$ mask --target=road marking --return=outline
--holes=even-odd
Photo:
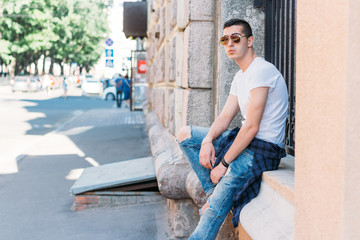
[[[99,166],[99,163],[94,160],[94,159],[90,157],[86,157],[85,160],[89,162],[91,165],[95,167]]]
[[[77,180],[82,174],[84,170],[84,168],[81,168],[77,169],[72,169],[65,178],[68,180]]]

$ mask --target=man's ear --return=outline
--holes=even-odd
[[[254,42],[254,37],[252,36],[251,35],[248,39],[248,47],[252,47]]]

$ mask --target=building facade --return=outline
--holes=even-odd
[[[360,153],[356,147],[360,140],[359,116],[360,110],[356,105],[359,96],[360,82],[356,73],[360,71],[357,61],[360,55],[360,49],[356,43],[360,36],[360,4],[354,0],[343,1],[341,5],[332,0],[325,5],[322,1],[268,0],[261,1],[247,0],[152,0],[148,5],[147,79],[149,83],[148,100],[148,111],[154,113],[156,119],[167,133],[174,139],[180,128],[185,125],[210,126],[223,107],[227,97],[232,79],[238,69],[237,65],[229,60],[218,40],[222,34],[223,23],[230,18],[237,17],[247,20],[253,28],[255,39],[254,49],[258,56],[267,57],[268,51],[266,34],[269,23],[266,15],[270,7],[291,5],[294,12],[291,18],[296,18],[296,25],[293,31],[294,39],[289,40],[294,48],[285,52],[293,51],[293,66],[289,70],[289,75],[294,75],[293,86],[296,78],[296,94],[290,100],[294,102],[293,112],[297,116],[293,142],[296,142],[295,158],[290,156],[276,173],[267,173],[263,175],[264,192],[269,185],[271,191],[257,198],[276,199],[264,207],[261,213],[252,212],[254,208],[259,207],[260,201],[252,201],[241,220],[244,229],[237,229],[235,239],[360,239],[360,230],[356,227],[359,220],[359,194],[357,181],[360,177],[357,167],[360,163],[359,159]],[[256,214],[263,219],[271,219],[275,222],[252,222],[250,216]],[[276,222],[284,221],[285,231],[277,233]],[[260,227],[272,238],[257,236]],[[240,125],[241,114],[233,122],[231,127]],[[169,202],[169,208],[175,208],[179,202]],[[285,40],[270,43],[281,45]],[[188,189],[188,198],[194,198]],[[290,15],[284,11],[285,17]],[[284,204],[276,206],[280,202]]]

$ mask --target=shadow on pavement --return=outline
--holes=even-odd
[[[65,122],[73,117],[75,112],[91,110],[89,109],[106,108],[111,109],[114,103],[109,101],[105,101],[99,98],[90,97],[69,96],[67,100],[65,100],[61,97],[54,98],[42,100],[25,99],[21,99],[20,101],[29,102],[35,104],[34,106],[28,106],[24,107],[28,112],[37,113],[42,113],[45,117],[40,117],[27,121],[31,125],[31,129],[25,134],[34,135],[43,135],[52,131],[53,131],[59,127]]]
[[[36,239],[43,240],[48,239],[57,240],[68,239],[72,240],[111,239],[169,239],[166,220],[166,204],[162,202],[158,203],[141,204],[107,208],[97,208],[76,212],[70,210],[73,203],[73,196],[69,195],[69,190],[74,181],[65,177],[71,177],[71,172],[76,169],[81,169],[89,165],[76,155],[56,155],[28,156],[21,165],[20,174],[12,181],[0,190],[1,195],[0,200],[1,207],[0,214],[4,221],[0,221],[0,239]]]

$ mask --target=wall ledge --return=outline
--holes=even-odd
[[[148,112],[146,116],[146,123],[149,137],[150,145],[154,161],[156,176],[160,193],[165,197],[171,199],[180,199],[189,198],[185,185],[186,177],[191,168],[189,164],[182,154],[172,135],[164,129],[157,118],[156,114],[153,112]]]
[[[282,159],[278,170],[264,172],[262,178],[262,182],[259,194],[242,209],[239,220],[243,228],[249,236],[253,239],[267,240],[268,239],[294,239],[294,157],[289,155]]]
[[[262,178],[262,184],[258,196],[245,206],[240,215],[240,221],[242,228],[237,229],[239,237],[235,239],[240,239],[240,234],[248,235],[253,239],[294,239],[294,157],[289,155],[282,159],[278,170],[264,172]],[[199,181],[195,173],[191,168],[181,151],[173,136],[162,126],[154,113],[150,111],[146,113],[146,122],[149,134],[150,145],[154,159],[156,174],[160,192],[165,197],[169,199],[192,199],[198,208],[205,204],[206,198]],[[182,216],[186,219],[193,216]],[[228,225],[231,226],[230,220]]]
[[[287,155],[287,156],[281,159],[281,162],[279,166],[279,169],[275,171],[268,171],[263,173],[262,180],[267,184],[273,189],[294,205],[295,197],[294,184],[295,186],[294,169],[294,157],[290,155]]]

